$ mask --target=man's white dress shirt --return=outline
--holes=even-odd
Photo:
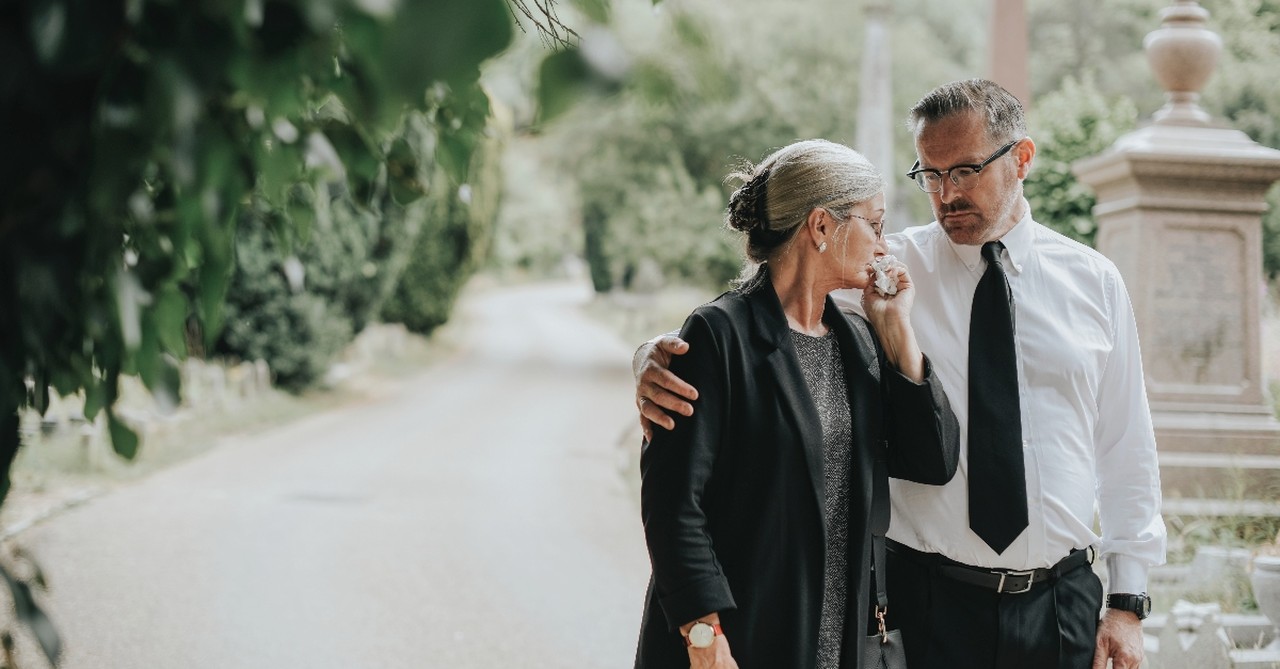
[[[1127,291],[1115,265],[1098,252],[1034,222],[1029,213],[1001,239],[1006,249],[1002,260],[1013,292],[1029,527],[1000,555],[969,529],[967,482],[968,338],[973,293],[986,267],[978,246],[954,245],[937,222],[887,237],[890,252],[906,265],[917,290],[912,315],[913,330],[948,396],[961,428],[960,463],[955,479],[942,487],[890,479],[893,516],[888,537],[917,550],[940,554],[966,564],[995,568],[1026,569],[1051,566],[1074,549],[1093,545],[1108,564],[1110,592],[1145,593],[1149,568],[1164,562],[1166,533],[1162,518],[1157,453],[1144,384],[1136,325]],[[861,291],[843,290],[832,293],[840,307],[860,311]],[[1100,521],[1101,537],[1094,533],[1095,510]]]

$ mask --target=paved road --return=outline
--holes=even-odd
[[[541,285],[477,295],[461,309],[468,344],[458,356],[409,381],[396,397],[335,411],[232,444],[60,515],[22,535],[54,584],[48,610],[66,638],[65,669],[155,669],[448,667],[452,669],[630,667],[648,570],[636,505],[619,472],[620,438],[632,419],[628,367],[631,349],[577,313],[589,291],[574,284]]]

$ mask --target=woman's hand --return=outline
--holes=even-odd
[[[690,662],[690,669],[738,669],[738,664],[731,654],[726,636],[718,635],[711,647],[701,649],[690,647],[688,651]]]
[[[727,639],[723,634],[716,634],[712,645],[705,648],[696,648],[690,645],[687,649],[689,656],[691,669],[738,669],[738,665],[732,656]],[[695,623],[702,622],[713,625],[720,625],[719,613],[712,613],[696,620],[681,626],[679,630],[680,634],[687,639],[690,630]]]
[[[871,323],[879,331],[882,326],[896,322],[909,322],[909,315],[914,302],[914,287],[905,265],[899,261],[894,261],[885,271],[891,282],[897,284],[897,293],[893,295],[882,295],[875,289],[875,271],[868,266],[867,271],[870,279],[864,290],[862,301],[863,307]]]
[[[863,309],[881,341],[888,361],[905,376],[918,383],[923,381],[924,369],[923,357],[910,322],[910,313],[914,300],[914,288],[905,264],[896,261],[885,270],[891,281],[896,281],[897,293],[893,295],[882,295],[876,291],[874,284],[874,272],[869,266],[867,270],[871,279],[864,290],[862,301]]]

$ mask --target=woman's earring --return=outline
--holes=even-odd
[[[827,247],[827,243],[824,241],[820,243],[820,244],[817,248],[817,249],[819,253],[823,253],[826,251]]]

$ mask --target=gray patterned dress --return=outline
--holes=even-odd
[[[839,665],[847,609],[848,529],[851,455],[851,416],[842,361],[834,331],[820,337],[814,337],[792,330],[791,335],[805,380],[818,411],[823,434],[825,485],[825,517],[828,540],[826,552],[824,597],[820,622],[818,650],[816,668],[821,669],[837,669]]]

